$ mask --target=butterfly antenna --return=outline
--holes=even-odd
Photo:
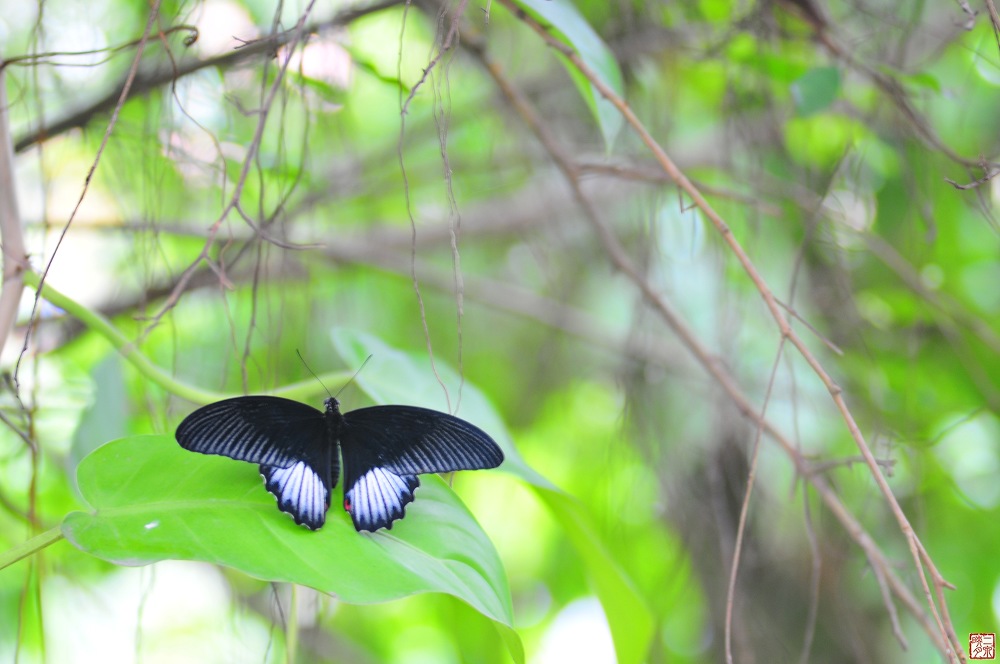
[[[340,393],[351,383],[362,370],[368,362],[372,357],[371,353],[358,369],[352,376],[350,380],[342,387],[335,397],[339,397]]]
[[[302,355],[298,349],[296,349],[296,353],[300,360],[306,368],[323,387],[329,396],[332,396],[328,389],[318,376],[305,361]]]

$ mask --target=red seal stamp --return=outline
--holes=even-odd
[[[969,639],[969,660],[991,660],[995,659],[996,655],[995,643],[996,637],[995,633],[971,633]]]

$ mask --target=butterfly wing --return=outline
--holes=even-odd
[[[350,470],[354,464],[345,457],[345,479],[344,508],[351,516],[356,530],[373,532],[383,527],[391,529],[392,523],[405,515],[405,506],[414,500],[414,491],[419,485],[419,478],[414,475],[400,475],[379,466],[372,466],[355,475],[352,481],[347,478],[351,475]]]
[[[466,421],[438,411],[408,406],[375,406],[345,413],[339,434],[345,474],[345,508],[350,514],[357,530],[374,531],[383,527],[391,528],[392,522],[404,515],[406,505],[414,499],[413,493],[419,484],[416,474],[497,467],[503,460],[502,451],[489,435]]]
[[[331,487],[335,484],[339,470],[325,415],[312,407],[292,400],[266,396],[246,396],[216,402],[194,411],[177,428],[176,439],[183,448],[205,454],[215,454],[259,464],[268,491],[276,496],[280,510],[292,515],[296,523],[315,529],[323,526]]]
[[[267,490],[277,498],[279,509],[292,516],[297,524],[304,525],[313,530],[317,530],[324,525],[326,513],[328,509],[331,481],[306,461],[299,461],[287,468],[264,465],[260,465],[260,472],[264,477]],[[326,454],[328,466],[330,454],[329,449]]]

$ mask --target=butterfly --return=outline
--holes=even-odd
[[[325,413],[297,401],[271,396],[243,396],[220,401],[197,409],[183,420],[174,434],[183,449],[206,454],[215,454],[258,464],[267,490],[275,496],[280,510],[291,515],[296,523],[315,530],[324,525],[330,502],[330,492],[339,479],[338,446],[343,459],[344,477],[344,508],[350,515],[357,531],[376,531],[403,517],[406,505],[413,501],[419,474],[498,467],[505,457],[491,436],[465,420],[434,410],[404,405],[374,406],[341,413],[335,396],[325,400]]]

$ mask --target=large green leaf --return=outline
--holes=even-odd
[[[580,14],[570,0],[515,0],[516,4],[547,26],[552,34],[572,48],[595,74],[620,97],[624,97],[622,75],[612,52],[599,36]],[[608,149],[612,146],[623,125],[623,119],[619,111],[570,63],[564,61],[567,69],[597,120]]]
[[[222,457],[193,454],[180,448],[170,436],[134,436],[105,444],[86,457],[76,470],[80,490],[94,512],[73,512],[64,520],[63,533],[77,548],[117,564],[139,565],[167,559],[199,560],[232,567],[257,578],[307,585],[353,603],[380,602],[422,592],[443,592],[457,597],[494,621],[517,662],[523,661],[523,647],[513,627],[511,600],[504,569],[493,545],[468,510],[438,476],[424,476],[415,502],[408,507],[407,516],[390,530],[358,534],[343,509],[330,509],[325,527],[315,533],[298,526],[278,510],[254,466]]]
[[[360,366],[370,354],[371,359],[356,379],[361,388],[378,403],[401,403],[447,410],[449,399],[445,398],[442,384],[448,388],[452,407],[458,402],[459,386],[461,390],[459,415],[487,431],[504,448],[505,460],[501,468],[523,479],[556,516],[586,567],[589,579],[605,611],[614,642],[618,661],[623,664],[644,662],[653,635],[654,621],[646,604],[602,542],[582,504],[529,467],[516,451],[502,420],[482,393],[470,383],[461,384],[460,377],[442,361],[437,360],[433,371],[426,357],[416,357],[389,346],[373,335],[339,327],[333,333],[334,346],[349,366]]]

